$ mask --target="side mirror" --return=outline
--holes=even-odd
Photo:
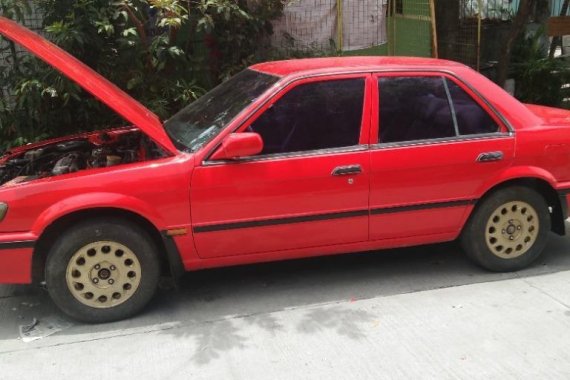
[[[227,160],[256,155],[263,151],[263,142],[261,137],[258,133],[244,132],[242,133],[233,133],[224,138],[220,147],[214,152],[210,158],[212,160]]]

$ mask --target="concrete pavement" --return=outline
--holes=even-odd
[[[545,254],[532,268],[517,273],[495,274],[479,269],[466,260],[456,244],[448,244],[200,272],[187,275],[180,292],[161,290],[152,304],[141,316],[125,321],[103,325],[76,325],[39,341],[24,343],[18,339],[18,325],[59,314],[45,293],[30,287],[0,286],[0,379],[74,378],[203,379],[390,379],[411,378],[456,379],[533,379],[537,378],[570,379],[570,239],[553,236]]]

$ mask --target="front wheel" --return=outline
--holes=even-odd
[[[550,213],[545,200],[540,194],[530,188],[515,186],[499,190],[482,201],[483,202],[474,212],[464,229],[461,239],[462,245],[468,256],[480,265],[489,270],[502,272],[515,271],[528,266],[540,256],[547,242],[551,224]]]
[[[46,264],[46,281],[49,293],[59,308],[71,317],[84,322],[97,323],[108,322],[126,318],[136,313],[146,305],[155,292],[159,278],[160,266],[153,241],[137,226],[125,222],[101,219],[80,224],[64,232],[51,248]]]

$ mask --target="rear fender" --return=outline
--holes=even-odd
[[[553,175],[546,170],[533,166],[513,166],[506,169],[484,183],[477,191],[477,198],[481,198],[492,189],[503,183],[513,180],[520,179],[527,179],[531,178],[543,180],[549,184],[553,189],[557,189],[557,182]]]

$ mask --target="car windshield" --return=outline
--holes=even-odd
[[[277,77],[251,70],[246,69],[215,88],[177,113],[164,124],[167,133],[180,150],[195,152],[221,132],[242,110],[254,101],[280,79]]]

